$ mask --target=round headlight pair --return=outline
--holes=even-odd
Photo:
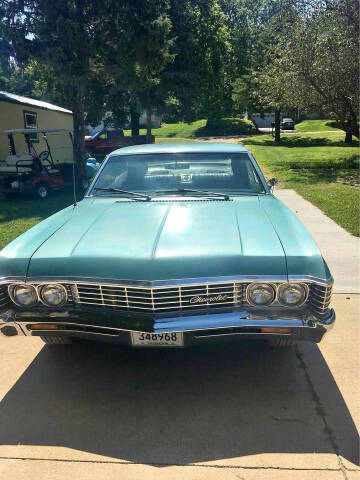
[[[33,306],[38,303],[39,299],[45,306],[56,307],[63,305],[67,299],[67,293],[65,287],[60,284],[50,284],[39,286],[37,290],[35,286],[28,284],[14,285],[9,290],[10,296],[15,304],[21,307],[28,307]]]
[[[301,305],[305,302],[308,291],[304,285],[300,284],[281,284],[277,289],[277,298],[279,303],[284,306],[293,306],[293,307]],[[255,306],[268,306],[272,304],[276,297],[276,288],[270,284],[255,283],[250,285],[247,290],[247,298],[250,303]]]

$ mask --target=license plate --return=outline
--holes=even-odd
[[[131,332],[131,342],[133,346],[152,347],[158,347],[162,346],[169,347],[180,347],[184,345],[183,338],[183,334],[178,332],[174,333],[158,333],[136,332]]]

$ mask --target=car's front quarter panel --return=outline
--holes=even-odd
[[[331,283],[332,278],[327,265],[316,243],[304,226],[288,207],[275,197],[270,195],[260,197],[260,202],[267,213],[281,242],[286,256],[287,268],[289,279],[293,278],[306,276],[316,278]]]
[[[28,230],[8,244],[5,248],[0,251],[0,278],[25,278],[27,274],[30,259],[34,253],[43,243],[69,220],[72,217],[74,206],[69,206],[44,220]]]

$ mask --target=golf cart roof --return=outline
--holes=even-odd
[[[0,132],[0,133],[7,134],[11,134],[15,133],[24,134],[45,133],[70,133],[73,131],[69,129],[49,128],[40,128],[32,129],[28,128],[26,129],[16,129],[4,130]]]

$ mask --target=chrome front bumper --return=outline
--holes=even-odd
[[[329,310],[328,315],[320,318],[308,311],[295,313],[285,312],[269,315],[262,312],[249,311],[178,317],[168,317],[155,319],[148,328],[133,328],[98,325],[86,322],[85,317],[78,323],[79,317],[74,319],[69,318],[68,314],[62,318],[60,313],[37,322],[34,318],[25,319],[22,315],[19,320],[13,310],[0,315],[0,330],[3,335],[8,337],[17,335],[34,336],[47,335],[68,336],[91,339],[110,340],[123,344],[130,344],[130,337],[131,331],[146,331],[154,333],[160,333],[183,332],[186,346],[201,340],[222,339],[258,338],[281,337],[290,337],[295,340],[305,340],[316,343],[320,342],[325,333],[331,329],[335,321],[335,310]],[[56,330],[41,329],[31,330],[32,326],[36,324],[40,327],[41,323],[57,326]],[[286,333],[263,333],[261,328],[268,328],[287,329]]]

